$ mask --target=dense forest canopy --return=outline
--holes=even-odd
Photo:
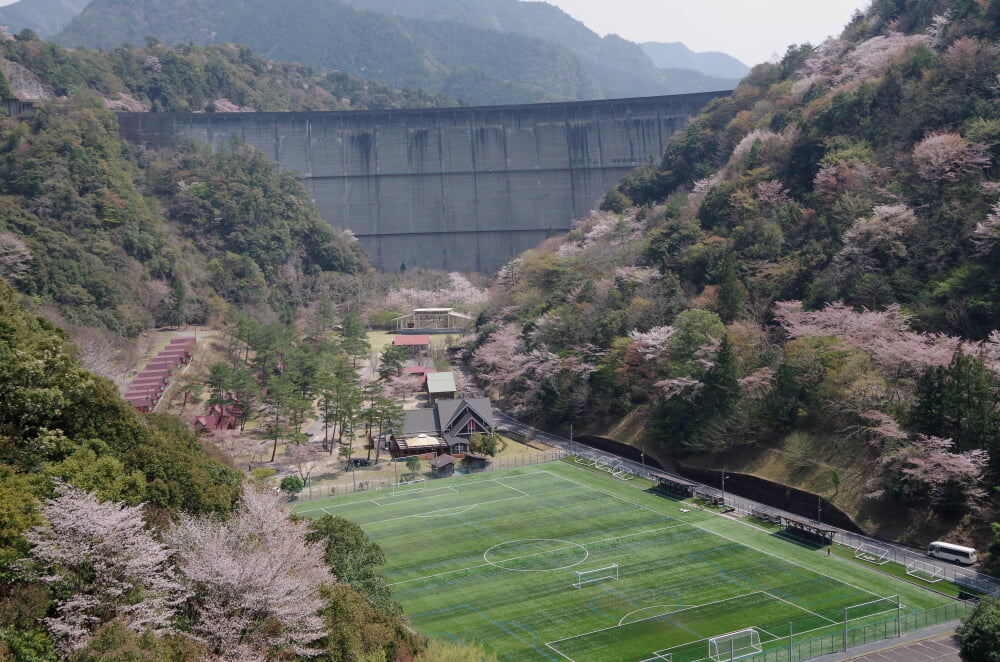
[[[878,529],[880,506],[905,505],[915,518],[946,526],[965,514],[978,524],[978,540],[986,541],[1000,457],[998,402],[1000,293],[995,276],[1000,266],[1000,185],[995,162],[1000,153],[1000,103],[995,82],[1000,71],[1000,2],[880,0],[855,17],[842,36],[818,45],[792,45],[781,61],[756,66],[729,98],[718,99],[672,140],[661,163],[633,171],[567,237],[550,240],[503,267],[485,324],[468,346],[467,357],[507,408],[560,430],[569,424],[655,448],[660,457],[711,463],[740,453],[753,458],[768,448],[780,452],[775,476],[836,497],[848,511]],[[897,518],[886,535],[904,535],[906,524]]]

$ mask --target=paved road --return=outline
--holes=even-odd
[[[911,633],[900,640],[886,640],[853,649],[847,653],[833,654],[816,658],[810,662],[960,662],[959,652],[959,643],[954,633],[957,621],[926,630]]]

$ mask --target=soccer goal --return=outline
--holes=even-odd
[[[861,543],[855,550],[855,558],[864,561],[877,565],[881,565],[888,562],[888,557],[889,549],[868,543]]]
[[[392,485],[391,494],[394,495],[403,495],[416,492],[424,492],[427,488],[427,483],[425,478],[417,478],[416,479],[405,481],[400,481]]]
[[[716,662],[726,662],[743,658],[762,652],[759,632],[754,628],[750,628],[708,638],[709,651],[709,657]]]
[[[932,563],[916,559],[909,561],[906,567],[906,574],[914,577],[928,583],[935,583],[943,579],[943,568]]]
[[[577,577],[575,582],[572,584],[573,588],[580,588],[586,584],[606,580],[613,580],[617,581],[619,578],[619,567],[616,563],[604,567],[591,570],[581,571],[574,571]]]
[[[665,651],[657,651],[653,653],[651,657],[641,661],[642,662],[672,662],[672,653]]]

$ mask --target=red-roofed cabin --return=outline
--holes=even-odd
[[[132,385],[141,384],[149,384],[164,385],[167,381],[164,375],[151,375],[141,374],[132,381]]]
[[[407,347],[411,348],[411,355],[416,356],[429,350],[430,344],[430,338],[428,334],[416,334],[414,335],[398,335],[394,336],[393,343],[394,346]]]
[[[223,405],[217,404],[213,404],[205,415],[195,418],[195,426],[200,430],[225,430],[234,429],[237,424],[237,416],[235,410]]]
[[[176,366],[176,360],[170,359],[155,359],[148,364],[144,370],[151,370],[157,373],[165,372],[166,375],[172,375]]]
[[[152,411],[156,404],[155,400],[140,395],[128,396],[128,394],[125,398],[136,410],[142,413],[147,413]]]
[[[129,386],[127,390],[128,393],[138,393],[161,394],[165,389],[165,385],[160,381],[156,381],[148,382],[145,381],[141,382],[132,382]]]

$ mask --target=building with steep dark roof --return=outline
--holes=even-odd
[[[438,455],[445,453],[462,455],[468,453],[471,436],[476,433],[487,435],[494,433],[495,425],[489,398],[438,399],[433,408],[406,411],[401,436],[393,441],[393,453],[402,456],[432,452]]]

